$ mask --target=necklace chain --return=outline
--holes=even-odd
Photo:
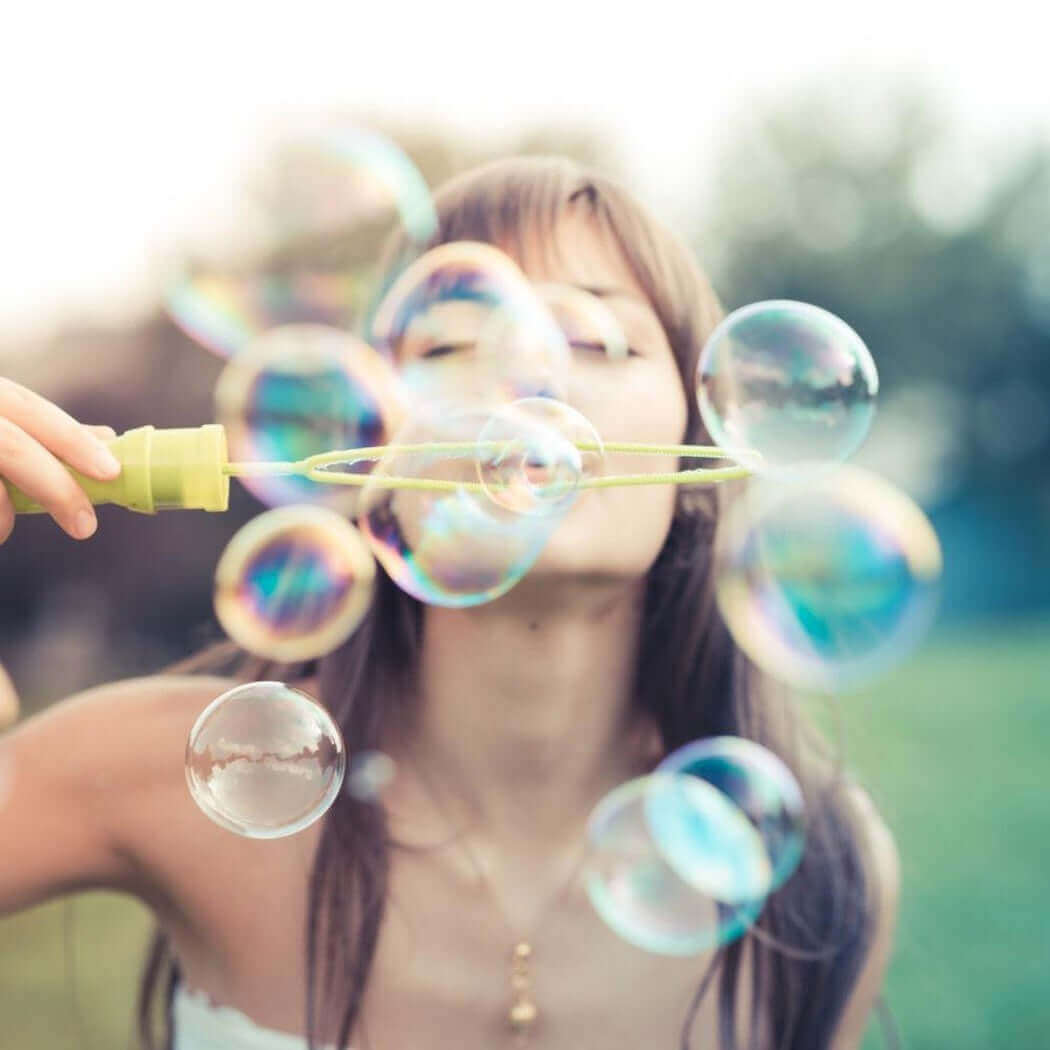
[[[507,1013],[508,1024],[516,1038],[516,1047],[524,1047],[528,1045],[540,1016],[538,1008],[532,997],[532,966],[536,933],[570,889],[589,854],[589,850],[586,846],[572,868],[568,879],[558,888],[533,921],[531,930],[525,936],[519,936],[499,897],[476,855],[461,835],[457,835],[456,840],[494,904],[515,943],[511,952],[509,982],[512,1000]],[[425,774],[417,758],[413,754],[411,763],[419,780],[442,819],[452,828],[452,822],[447,811],[441,804],[430,780]]]

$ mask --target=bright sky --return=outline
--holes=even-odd
[[[776,99],[809,78],[869,70],[889,84],[906,72],[917,76],[974,137],[973,164],[982,164],[978,136],[1008,144],[1036,127],[1050,137],[1050,80],[1046,73],[1045,36],[1012,0],[969,14],[957,3],[888,0],[859,8],[837,0],[762,7],[649,0],[634,6],[542,0],[465,0],[457,4],[298,0],[280,5],[236,0],[180,0],[174,3],[22,3],[5,17],[3,60],[0,66],[5,138],[0,169],[0,341],[54,325],[61,310],[104,317],[135,294],[149,294],[158,261],[183,229],[197,227],[235,181],[238,162],[260,130],[278,118],[342,105],[429,122],[488,137],[536,120],[595,123],[620,141],[631,162],[633,186],[656,211],[670,220],[690,214],[721,132],[747,107]],[[876,133],[870,98],[857,109],[857,125]]]

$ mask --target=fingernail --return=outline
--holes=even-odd
[[[95,532],[97,525],[97,520],[95,515],[89,510],[83,509],[77,513],[74,526],[75,536],[80,539],[85,539],[91,536]]]
[[[104,446],[100,446],[96,452],[94,458],[95,465],[99,473],[111,477],[119,474],[121,467],[119,462],[108,448]]]

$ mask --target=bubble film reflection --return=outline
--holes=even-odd
[[[859,687],[898,663],[923,637],[935,616],[942,559],[937,537],[927,518],[909,497],[884,480],[859,468],[842,466],[832,474],[818,474],[811,483],[790,486],[758,485],[731,507],[715,544],[718,607],[735,640],[754,662],[778,679],[800,688],[827,691]]]
[[[436,213],[425,181],[404,152],[393,142],[371,131],[337,123],[285,139],[274,152],[259,184],[244,192],[258,195],[257,210],[264,220],[262,257],[249,266],[217,263],[199,264],[171,283],[164,302],[171,317],[192,339],[219,355],[232,357],[263,331],[287,323],[319,323],[366,332],[374,309],[387,288],[438,228]],[[384,247],[395,240],[400,248],[384,257]]]
[[[318,325],[290,325],[264,333],[225,367],[215,390],[216,417],[226,428],[231,459],[239,461],[294,461],[325,451],[366,447],[387,443],[405,415],[405,400],[395,372],[371,347],[345,332]],[[308,502],[325,503],[350,515],[356,502],[357,489],[322,485],[301,476],[245,477],[241,481],[262,501],[272,505]],[[364,461],[350,469],[365,474],[371,465]]]
[[[238,686],[213,700],[196,720],[187,741],[185,771],[190,793],[201,810],[218,825],[247,838],[268,839],[291,835],[306,828],[324,814],[341,789],[347,761],[340,731],[323,706],[305,693],[276,681],[262,681]]]
[[[653,953],[681,956],[698,954],[738,938],[757,918],[763,902],[725,904],[702,892],[682,879],[669,865],[654,844],[646,814],[646,800],[653,788],[652,776],[664,778],[667,774],[653,774],[624,783],[600,801],[589,819],[587,834],[591,851],[585,872],[586,888],[595,911],[614,932],[639,948]],[[716,827],[726,819],[733,828],[731,839],[742,829],[742,817],[733,818],[725,796],[698,778],[689,790],[697,811],[708,810]]]
[[[791,772],[774,754],[754,742],[737,737],[724,736],[697,740],[668,755],[656,769],[669,776],[655,779],[647,800],[647,816],[656,844],[673,868],[685,879],[724,902],[741,902],[758,899],[781,885],[800,863],[804,842],[804,810],[801,789]],[[714,788],[728,801],[733,812],[746,819],[755,836],[736,835],[741,848],[729,853],[719,846],[727,837],[716,832],[708,807],[698,806],[693,793],[698,780]],[[724,863],[727,855],[738,862],[732,870]],[[714,876],[727,875],[724,885],[715,885]]]
[[[579,412],[562,402],[547,398],[525,398],[496,410],[479,435],[477,450],[478,476],[489,498],[501,506],[521,514],[546,514],[564,511],[575,495],[581,480],[600,475],[603,461],[602,442],[592,424]],[[580,450],[577,444],[590,444],[596,448]]]
[[[491,601],[510,590],[534,564],[560,515],[527,516],[514,513],[489,500],[477,478],[476,441],[489,416],[482,414],[466,414],[443,419],[427,419],[411,422],[395,437],[395,446],[437,442],[439,447],[387,453],[373,471],[371,478],[433,479],[451,486],[448,490],[388,489],[370,481],[361,494],[358,523],[375,556],[398,586],[423,602],[450,607],[468,607]],[[442,450],[440,443],[457,445],[457,451]]]
[[[529,396],[565,397],[570,358],[569,346],[555,319],[514,262],[493,246],[474,242],[454,242],[431,249],[403,272],[376,311],[372,343],[399,363],[402,379],[421,412],[440,413],[481,410]]]
[[[392,782],[396,774],[396,765],[393,759],[384,753],[376,750],[359,751],[350,758],[345,783],[345,790],[357,799],[365,801],[374,801],[380,798],[383,792]]]
[[[234,642],[257,655],[286,663],[316,658],[336,648],[354,631],[371,603],[376,563],[358,531],[349,521],[330,509],[305,505],[276,509],[252,519],[232,537],[216,567],[214,604],[218,620]]]
[[[870,429],[879,379],[869,351],[856,332],[838,317],[814,305],[788,300],[774,300],[750,304],[729,314],[711,334],[701,354],[697,372],[697,395],[701,416],[714,442],[732,451],[754,449],[765,459],[748,464],[764,473],[788,475],[799,468],[844,460],[860,446]]]

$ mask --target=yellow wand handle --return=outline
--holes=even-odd
[[[112,481],[101,481],[86,476],[72,468],[67,468],[84,490],[93,504],[116,504],[138,512],[152,514],[162,509],[195,509],[218,512],[227,510],[229,501],[229,477],[224,471],[227,461],[226,431],[218,423],[192,428],[158,429],[148,425],[130,430],[105,443],[121,465],[121,473]],[[4,480],[17,513],[43,513],[43,508],[15,486]]]

